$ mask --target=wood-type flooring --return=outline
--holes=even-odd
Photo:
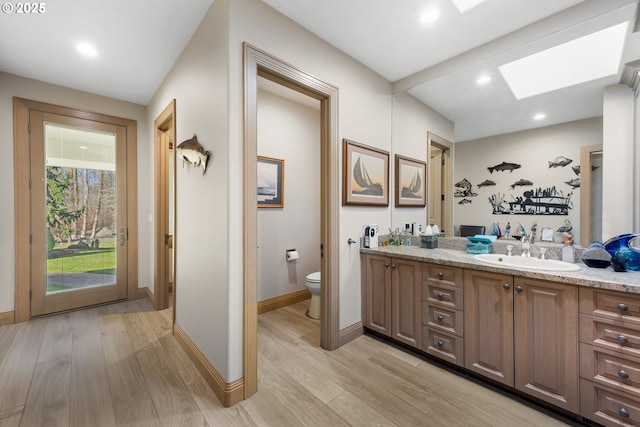
[[[222,406],[171,334],[171,309],[155,312],[148,300],[136,300],[35,319],[27,322],[0,327],[0,427],[79,426],[279,426],[561,426],[563,422],[518,401],[446,370],[423,359],[367,336],[360,337],[336,351],[328,352],[319,348],[319,321],[306,317],[307,301],[262,314],[259,318],[259,391],[252,397],[230,408]]]

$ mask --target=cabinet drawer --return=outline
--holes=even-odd
[[[422,349],[429,354],[459,366],[464,366],[464,345],[463,338],[440,331],[423,325],[422,330],[423,336],[422,345]]]
[[[580,375],[584,378],[609,387],[620,392],[630,394],[640,399],[640,359],[622,356],[617,352],[580,343]]]
[[[610,319],[623,321],[631,327],[635,326],[640,328],[640,295],[621,292],[606,291],[589,288],[580,288],[580,312],[586,314]]]
[[[423,324],[439,330],[459,336],[463,336],[463,311],[455,310],[428,303],[423,301],[422,304],[422,322]]]
[[[436,284],[432,282],[422,282],[422,300],[434,304],[452,309],[456,309],[463,310],[463,289],[440,284]]]
[[[600,386],[584,379],[581,379],[581,415],[589,419],[607,426],[630,425],[636,425],[640,424],[640,401],[634,399],[629,396]]]
[[[461,268],[425,263],[424,262],[422,270],[422,281],[432,280],[431,281],[455,287],[463,287],[463,271]]]
[[[640,332],[634,328],[630,328],[624,322],[595,317],[582,314],[580,316],[580,341],[587,344],[591,344],[595,346],[609,349],[622,355],[626,355],[634,357],[640,357]]]

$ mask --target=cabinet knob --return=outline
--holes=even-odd
[[[625,371],[623,370],[619,370],[618,373],[619,377],[623,379],[627,379],[629,378],[629,374]]]
[[[519,285],[517,287],[516,285],[516,289],[515,287],[516,292],[521,293],[523,292],[523,287]]]
[[[442,300],[444,297],[445,296],[441,293],[437,293],[436,296],[438,299]]]
[[[394,269],[396,268],[396,264],[392,264],[391,266],[393,270]]]
[[[623,303],[619,303],[618,305],[617,303],[617,309],[622,312],[629,310],[627,305]]]
[[[438,321],[441,322],[444,320],[444,316],[442,315],[438,315],[437,318]]]
[[[506,290],[509,290],[510,289],[510,285],[508,283],[504,283],[506,284],[503,284],[503,288]]]
[[[385,263],[384,265],[386,269],[387,268],[389,267],[389,263]]]
[[[630,415],[628,411],[624,408],[620,408],[618,411],[618,413],[621,417],[625,418],[629,418]]]
[[[627,337],[623,335],[619,335],[617,338],[617,340],[620,344],[625,345],[629,343],[629,339]]]
[[[439,279],[443,279],[444,275],[443,272],[438,272],[437,275]]]
[[[440,340],[440,341],[437,342],[437,346],[440,348],[442,348],[444,346],[444,342]]]

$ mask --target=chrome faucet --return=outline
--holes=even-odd
[[[521,255],[523,257],[530,257],[531,255],[531,251],[530,253],[531,246],[533,243],[533,234],[531,234],[527,236],[522,236],[521,245],[522,246]]]

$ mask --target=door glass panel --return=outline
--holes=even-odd
[[[112,133],[74,128],[52,123],[45,123],[45,148],[46,212],[44,230],[47,244],[46,269],[46,294],[98,286],[116,284],[116,252],[117,248],[116,199],[116,135]]]

